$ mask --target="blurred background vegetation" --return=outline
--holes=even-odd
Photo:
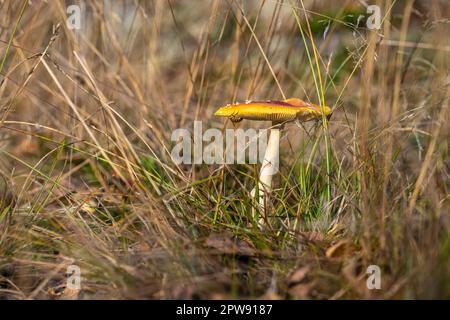
[[[333,1],[307,0],[277,1],[205,0],[199,1],[145,0],[89,1],[5,1],[0,1],[0,295],[4,299],[73,299],[264,298],[273,299],[426,298],[450,298],[449,178],[450,2],[437,0]],[[172,131],[178,128],[192,129],[193,120],[201,120],[204,128],[233,128],[233,124],[212,116],[217,107],[242,100],[282,99],[283,95],[317,103],[322,100],[335,111],[327,129],[317,122],[300,127],[290,123],[283,131],[280,174],[276,179],[264,232],[255,227],[251,212],[256,203],[249,193],[257,181],[257,165],[175,165],[170,157]],[[381,7],[382,23],[380,30],[368,30],[366,7],[373,4]],[[379,265],[383,282],[380,290],[368,290],[366,270],[369,265]],[[81,290],[66,288],[67,266],[74,264],[81,268]],[[67,29],[67,6],[75,4],[82,8],[80,30]],[[249,128],[245,120],[235,127]]]

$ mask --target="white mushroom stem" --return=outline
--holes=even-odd
[[[260,214],[260,218],[258,222],[259,227],[262,229],[266,215],[266,210],[267,194],[271,191],[272,185],[272,179],[274,175],[278,172],[279,166],[279,145],[280,139],[281,125],[279,124],[273,123],[272,127],[269,131],[269,137],[260,173],[258,186],[259,190],[259,199],[257,199]],[[256,196],[256,187],[252,192],[252,196]]]

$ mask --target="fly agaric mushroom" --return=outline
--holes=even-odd
[[[225,106],[218,109],[215,113],[216,116],[228,117],[233,122],[238,122],[244,119],[251,120],[272,121],[269,138],[260,173],[258,186],[259,190],[259,197],[258,202],[260,211],[263,215],[259,221],[259,226],[262,227],[265,216],[265,208],[266,194],[271,190],[272,178],[278,169],[279,151],[280,131],[284,123],[295,120],[304,122],[316,119],[320,119],[324,116],[329,118],[332,112],[330,108],[326,106],[322,107],[316,104],[308,103],[296,98],[292,98],[281,101],[248,101]],[[256,188],[252,190],[252,196],[256,196]]]

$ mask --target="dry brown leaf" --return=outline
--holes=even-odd
[[[299,268],[298,268],[295,270],[288,276],[287,283],[290,286],[296,284],[297,284],[303,280],[306,276],[309,271],[310,271],[310,267],[308,266],[303,266]]]
[[[68,288],[64,285],[53,287],[49,287],[47,290],[47,294],[51,297],[49,298],[60,300],[75,300],[79,299],[79,296],[81,291],[80,289]]]
[[[310,283],[305,283],[307,284],[298,284],[289,289],[289,293],[293,298],[300,299],[304,299],[308,298],[309,293],[311,289],[314,286]]]
[[[192,299],[194,292],[195,291],[193,286],[191,285],[186,285],[180,284],[182,285],[177,285],[172,288],[171,293],[171,298],[175,299],[179,299],[183,300],[188,299]]]
[[[76,289],[66,288],[60,297],[61,300],[77,300],[79,297],[81,291],[80,289]]]

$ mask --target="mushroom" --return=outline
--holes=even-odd
[[[259,206],[259,210],[262,215],[259,220],[259,226],[262,228],[266,214],[265,205],[267,192],[270,192],[272,184],[272,178],[278,170],[280,131],[285,123],[296,120],[304,122],[316,119],[320,119],[324,116],[329,118],[332,112],[329,107],[308,103],[296,98],[293,98],[282,101],[248,101],[225,106],[218,109],[215,113],[216,116],[228,117],[233,122],[238,122],[244,119],[251,120],[272,121],[269,138],[260,173],[258,186],[259,190],[259,199],[257,199]],[[252,191],[252,196],[256,196],[256,187]]]

